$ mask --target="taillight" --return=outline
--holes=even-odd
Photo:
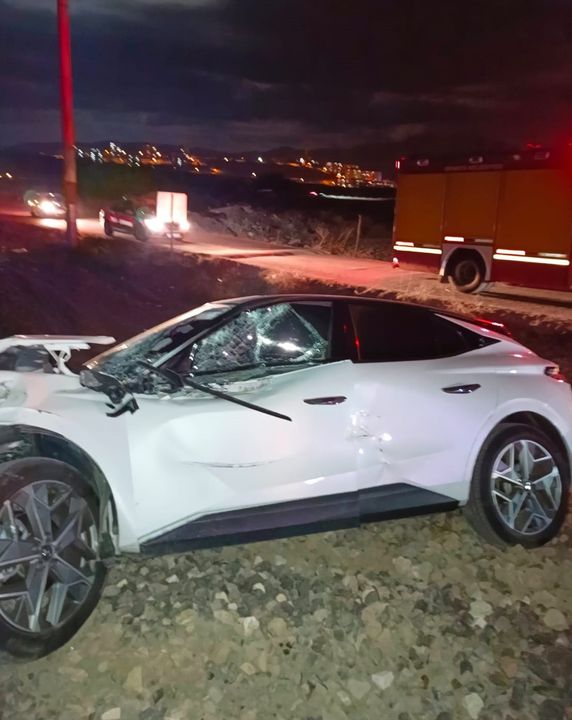
[[[567,382],[567,378],[561,371],[560,367],[556,365],[550,366],[545,367],[544,374],[558,382],[563,382],[563,383]]]

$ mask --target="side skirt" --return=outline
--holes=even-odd
[[[157,555],[274,539],[355,527],[363,523],[451,510],[458,506],[458,501],[444,495],[403,483],[398,483],[351,493],[345,493],[207,515],[178,527],[142,544],[140,550],[145,555]]]

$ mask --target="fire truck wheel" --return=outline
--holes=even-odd
[[[456,260],[450,270],[448,277],[450,283],[459,291],[465,293],[473,293],[478,292],[486,286],[485,279],[485,269],[480,258],[475,256],[462,256]]]

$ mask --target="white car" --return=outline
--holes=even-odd
[[[39,218],[60,218],[65,216],[66,210],[65,200],[61,194],[48,192],[40,193],[32,192],[26,194],[25,199],[27,205],[30,211],[32,217]]]
[[[536,547],[556,536],[566,514],[572,447],[572,393],[557,367],[520,345],[497,323],[469,320],[425,307],[352,297],[298,295],[231,299],[206,304],[114,347],[87,363],[78,376],[66,366],[72,351],[114,341],[105,337],[17,336],[0,341],[0,424],[0,648],[19,656],[38,657],[68,641],[96,606],[110,559],[117,553],[158,554],[358,525],[362,522],[462,507],[474,527],[490,542]]]

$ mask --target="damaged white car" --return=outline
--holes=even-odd
[[[109,561],[119,552],[157,554],[357,525],[367,521],[463,507],[473,526],[490,542],[537,547],[554,537],[564,520],[569,489],[572,442],[572,393],[557,367],[517,343],[499,323],[465,319],[425,307],[352,297],[298,295],[231,299],[207,304],[102,353],[75,375],[67,366],[72,352],[114,340],[104,337],[17,336],[0,341],[0,647],[16,656],[39,657],[67,642],[98,603]]]

